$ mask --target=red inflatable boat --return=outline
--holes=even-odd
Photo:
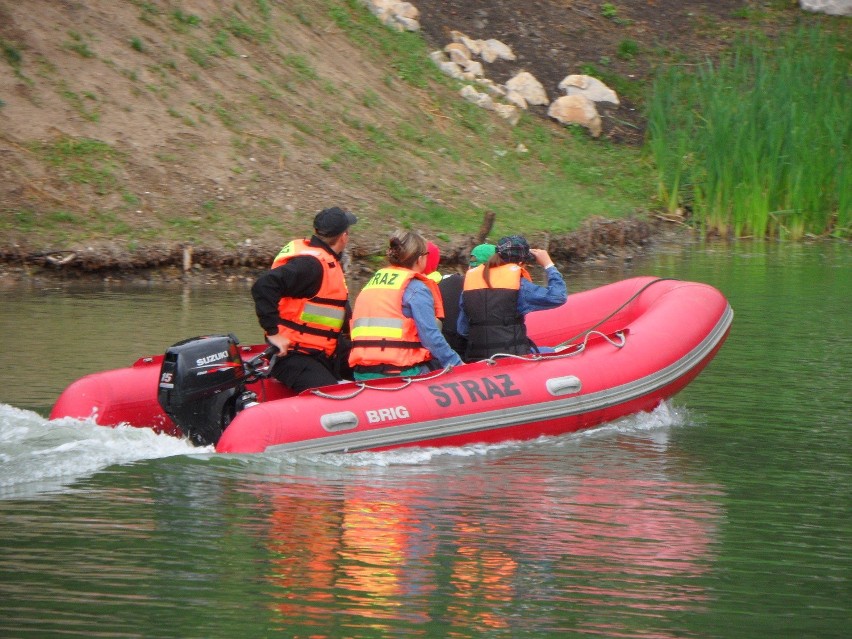
[[[540,346],[554,347],[554,352],[525,356],[496,355],[487,360],[411,378],[389,378],[365,382],[347,382],[294,395],[273,379],[265,378],[265,345],[241,347],[233,336],[207,336],[181,342],[160,356],[140,358],[132,367],[91,374],[71,384],[59,398],[49,417],[89,418],[104,426],[128,424],[187,437],[199,444],[214,444],[219,452],[250,453],[274,450],[312,453],[378,450],[407,446],[441,446],[529,439],[579,430],[653,408],[682,389],[710,362],[727,337],[734,313],[722,294],[710,285],[642,276],[572,295],[563,307],[527,315],[528,334]]]

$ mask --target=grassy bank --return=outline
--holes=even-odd
[[[751,80],[740,57],[687,76],[680,67],[661,78],[651,100],[652,152],[589,138],[585,130],[561,126],[543,116],[543,108],[523,116],[516,127],[459,98],[461,84],[442,75],[428,57],[430,49],[420,33],[398,33],[381,25],[358,0],[207,2],[180,9],[165,0],[95,1],[76,6],[44,1],[4,7],[0,35],[0,85],[0,259],[11,262],[56,253],[67,268],[156,266],[176,262],[187,244],[213,264],[262,262],[285,239],[306,233],[314,211],[334,203],[354,209],[361,219],[353,245],[356,256],[378,255],[390,228],[417,228],[447,248],[464,243],[479,232],[485,214],[496,214],[490,239],[516,232],[567,247],[566,236],[598,216],[612,220],[643,217],[662,208],[691,208],[705,228],[749,234],[776,233],[791,237],[828,232],[848,237],[848,163],[835,161],[849,146],[807,148],[806,141],[824,140],[826,127],[848,137],[848,122],[829,119],[821,131],[804,130],[798,120],[781,121],[764,145],[751,148],[736,136],[771,115],[742,99]],[[726,137],[711,143],[701,137],[713,95],[738,106]],[[630,51],[631,64],[684,61],[688,54],[647,49]],[[713,32],[713,42],[727,42],[728,27],[698,19],[681,24]],[[820,199],[828,173],[837,165],[846,166],[827,205]],[[762,82],[764,105],[800,100]],[[764,157],[802,157],[802,165],[778,161],[767,187]],[[790,210],[813,212],[818,231],[792,222]],[[777,184],[795,185],[806,203],[775,196]],[[602,69],[609,58],[602,50],[574,70]],[[626,29],[630,21],[588,14],[612,30]],[[841,52],[835,67],[814,77],[839,77],[849,52]],[[801,127],[801,136],[788,148],[784,128]],[[742,17],[735,27],[761,32],[762,25]],[[750,171],[758,178],[755,186],[730,176]],[[770,200],[761,223],[754,202]],[[713,164],[729,173],[708,180]],[[818,99],[819,116],[833,112]],[[704,85],[718,75],[724,87]],[[610,72],[608,82],[629,79]],[[718,157],[703,157],[715,145]],[[777,63],[766,53],[765,68]]]
[[[836,31],[818,26],[800,29],[773,42],[755,35],[741,41],[717,64],[707,62],[696,69],[675,66],[664,69],[655,82],[648,107],[648,148],[659,169],[658,196],[672,211],[685,206],[703,229],[727,235],[801,239],[804,235],[852,238],[852,91],[848,90],[852,56],[843,22]]]
[[[0,135],[19,162],[9,163],[10,176],[20,184],[0,205],[0,233],[16,255],[70,250],[103,244],[128,252],[128,264],[150,252],[152,245],[189,244],[239,252],[247,245],[307,232],[306,219],[331,202],[351,207],[362,216],[359,236],[365,252],[393,226],[417,228],[444,242],[476,234],[487,211],[497,213],[493,236],[521,231],[533,236],[569,233],[591,216],[618,218],[645,212],[653,200],[654,171],[637,149],[590,141],[584,131],[567,129],[527,113],[515,128],[457,96],[461,84],[442,75],[429,60],[427,45],[418,34],[393,32],[382,25],[356,0],[324,0],[313,3],[246,2],[237,6],[213,5],[212,13],[190,13],[156,1],[109,5],[113,30],[94,31],[93,22],[66,25],[55,59],[9,39],[1,41],[5,64],[34,97],[26,115],[44,119],[50,135],[26,137]],[[47,107],[52,103],[69,118],[53,129]],[[1,108],[13,118],[21,114],[9,103]],[[352,66],[343,70],[341,54]]]

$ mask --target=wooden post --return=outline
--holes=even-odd
[[[486,238],[491,231],[496,217],[496,214],[492,211],[486,211],[483,221],[477,236],[477,244],[485,243]]]

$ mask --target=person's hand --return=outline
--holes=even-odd
[[[530,249],[530,253],[535,257],[537,263],[544,268],[548,268],[549,266],[553,265],[553,261],[548,254],[547,250],[543,249]]]
[[[291,341],[280,332],[274,335],[267,335],[266,339],[271,344],[278,347],[280,356],[286,355],[288,351]]]

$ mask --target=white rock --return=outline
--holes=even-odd
[[[488,110],[494,110],[495,106],[491,97],[487,94],[478,92],[475,88],[469,85],[465,85],[460,91],[461,97],[474,104]]]
[[[486,92],[494,97],[504,98],[508,92],[500,85],[497,85],[494,81],[488,78],[482,77],[477,79],[477,83],[485,88]]]
[[[521,111],[513,105],[498,103],[494,103],[494,110],[497,115],[504,119],[513,126],[517,124],[521,116]]]
[[[453,42],[460,43],[467,47],[470,51],[472,55],[479,55],[481,52],[483,44],[481,40],[475,40],[470,38],[462,32],[456,31],[451,31],[450,35]]]
[[[484,70],[482,65],[479,61],[471,60],[467,60],[459,64],[466,72],[471,74],[475,77],[484,77]]]
[[[517,58],[510,47],[497,39],[488,39],[483,42],[480,54],[483,60],[490,63],[498,59],[512,61]]]
[[[477,40],[465,37],[462,41],[463,44],[469,48],[472,54],[476,55],[480,55],[483,47],[483,40]]]
[[[393,4],[396,4],[397,0],[366,0],[364,3],[370,12],[378,18],[381,22],[385,23],[386,19],[392,14],[391,8]]]
[[[524,110],[528,109],[528,105],[527,101],[522,94],[517,91],[511,90],[506,92],[506,101],[511,104],[519,108]]]
[[[449,55],[450,59],[459,64],[460,64],[462,60],[471,60],[471,52],[466,46],[460,43],[454,42],[444,46],[444,51]]]
[[[852,0],[800,0],[800,4],[801,8],[808,11],[825,13],[829,15],[848,16],[852,16]]]
[[[419,21],[402,16],[396,16],[395,19],[396,23],[400,25],[405,31],[414,32],[419,31],[420,27]]]
[[[416,6],[408,2],[394,2],[392,5],[392,10],[395,15],[401,18],[417,21],[419,21],[420,13]]]
[[[441,72],[447,75],[456,79],[463,79],[463,72],[461,68],[455,63],[451,61],[444,61],[439,63],[438,62],[438,67]]]
[[[505,86],[509,92],[516,91],[531,105],[544,105],[549,104],[549,100],[543,86],[533,75],[526,71],[522,71],[508,81]]]
[[[595,102],[605,102],[617,105],[621,103],[615,91],[610,88],[604,83],[598,79],[587,75],[569,75],[559,83],[558,88],[564,91],[568,95],[582,95]]]
[[[581,95],[561,96],[551,104],[548,110],[548,116],[564,124],[578,124],[587,128],[593,137],[598,138],[602,131],[602,123],[594,102]]]

